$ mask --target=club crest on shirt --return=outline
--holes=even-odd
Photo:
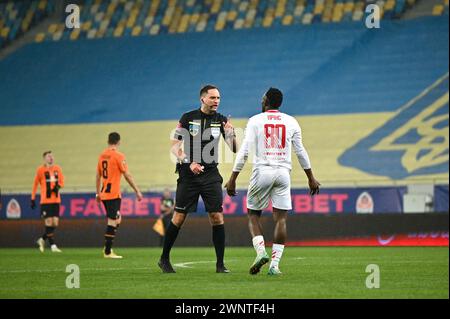
[[[201,124],[197,122],[189,122],[189,132],[192,136],[196,136],[199,133]]]

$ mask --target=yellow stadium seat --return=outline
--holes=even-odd
[[[95,38],[97,31],[96,29],[90,29],[87,34],[87,38],[90,39],[91,39]]]
[[[154,20],[154,18],[152,17],[147,17],[144,22],[144,26],[146,27],[150,27],[152,24]]]
[[[437,16],[442,15],[444,11],[444,5],[440,4],[434,6],[432,11],[432,15]]]
[[[198,23],[198,22],[200,19],[200,15],[199,13],[195,13],[191,15],[190,19],[189,23],[190,21],[190,24],[194,24]]]
[[[151,34],[149,35],[157,35],[159,33],[160,25],[158,24],[153,25],[150,29],[149,33]]]
[[[132,32],[132,36],[139,36],[141,34],[142,28],[142,27],[138,25],[134,27],[133,26]]]
[[[316,6],[314,8],[314,14],[317,15],[321,14],[324,10],[324,8],[325,8],[323,4],[316,4]]]
[[[251,28],[254,24],[254,17],[249,17],[244,20],[244,24],[243,27],[246,28]]]
[[[1,33],[0,31],[0,35],[4,38],[6,38],[8,36],[9,32],[9,28],[4,28],[3,28]]]
[[[38,33],[35,38],[35,42],[39,42],[38,43],[43,41],[44,40],[46,35],[44,34],[46,33],[41,33],[43,32],[39,33]]]
[[[275,19],[271,16],[266,16],[263,20],[263,24],[262,22],[263,27],[267,27],[266,28],[271,26],[273,22],[273,19]]]
[[[119,26],[114,30],[113,35],[115,37],[121,37],[123,33],[124,29],[122,26]]]
[[[346,12],[350,12],[353,11],[354,5],[354,3],[352,2],[349,2],[345,3],[344,7],[344,11]]]
[[[213,4],[211,8],[211,13],[213,14],[217,14],[220,10],[222,4],[222,0],[214,0]]]
[[[99,38],[103,38],[105,36],[106,30],[107,29],[100,29],[96,32],[96,36],[94,37]]]
[[[304,11],[305,7],[301,5],[297,6],[294,10],[294,16],[298,17],[302,15]]]
[[[58,31],[54,33],[52,37],[52,39],[55,41],[59,41],[62,37],[63,33],[62,31]]]
[[[224,28],[226,24],[225,20],[218,20],[216,23],[215,27],[215,31],[222,31]]]
[[[168,7],[163,18],[162,25],[167,26],[169,25],[173,17],[174,11],[175,11],[174,7]]]
[[[238,15],[236,11],[229,11],[227,15],[227,20],[230,21],[235,21],[237,17],[237,15]]]
[[[38,9],[41,10],[45,10],[45,8],[47,4],[47,0],[42,0],[39,2]]]
[[[393,10],[395,6],[395,0],[388,0],[384,6],[385,10]]]
[[[239,18],[239,19],[236,20],[233,27],[235,29],[242,29],[244,26],[244,20]]]
[[[293,21],[293,16],[291,15],[287,15],[283,17],[282,22],[283,25],[291,25]]]
[[[91,21],[88,21],[81,24],[81,29],[84,31],[88,31],[91,27],[92,23]]]
[[[75,29],[74,28],[70,34],[70,40],[77,40],[80,34],[80,29],[76,28]]]
[[[183,16],[181,18],[180,22],[178,26],[177,33],[182,33],[186,32],[189,25],[189,20],[190,22],[191,16],[188,14],[183,14]]]
[[[308,13],[304,15],[302,19],[302,24],[311,24],[313,17],[314,16],[310,13]]]
[[[48,32],[52,34],[56,32],[58,25],[56,24],[51,24],[48,28]]]

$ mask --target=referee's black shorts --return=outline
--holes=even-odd
[[[198,175],[193,174],[190,170],[188,165],[183,165],[179,171],[180,176],[177,181],[176,202],[175,211],[181,213],[186,213],[196,212],[199,198],[201,196],[205,205],[205,208],[208,213],[223,211],[222,204],[223,199],[222,190],[222,185],[223,179],[218,170],[217,167],[205,168],[204,172]]]

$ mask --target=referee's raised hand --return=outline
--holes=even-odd
[[[196,175],[200,174],[204,172],[204,166],[200,165],[199,163],[193,162],[190,164],[190,168],[192,172]]]
[[[227,122],[223,122],[225,134],[225,136],[230,137],[230,136],[234,137],[234,128],[231,122],[231,115],[228,115],[227,120]]]

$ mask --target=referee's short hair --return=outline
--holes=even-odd
[[[270,107],[274,108],[278,108],[281,106],[283,99],[283,95],[281,91],[279,89],[271,87],[265,94],[265,95],[270,106]]]
[[[206,84],[208,85],[203,86],[200,91],[200,97],[204,95],[205,93],[206,95],[208,91],[212,89],[217,89],[219,88],[215,86],[210,84]]]
[[[116,132],[113,132],[108,135],[108,144],[110,145],[114,145],[118,144],[118,143],[120,140],[120,134]]]

